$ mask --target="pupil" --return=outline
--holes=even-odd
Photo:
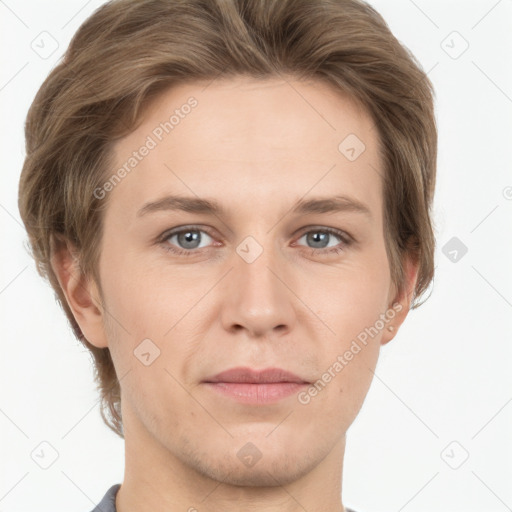
[[[318,232],[314,232],[316,233],[308,235],[309,239],[308,242],[312,242],[314,244],[320,243],[320,246],[315,246],[315,248],[322,248],[326,247],[327,243],[322,242],[326,242],[329,235],[328,233]]]
[[[189,232],[184,232],[178,235],[179,241],[184,247],[189,248],[194,248],[197,246],[197,242],[200,241],[200,236],[199,232],[195,231],[187,231]]]

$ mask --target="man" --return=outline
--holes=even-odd
[[[341,490],[345,437],[367,394],[382,345],[392,340],[411,307],[432,280],[434,242],[429,215],[435,183],[436,135],[431,86],[422,71],[372,8],[360,1],[119,0],[105,4],[79,28],[62,63],[54,69],[38,93],[27,118],[27,155],[20,184],[20,208],[40,270],[52,283],[78,337],[94,356],[107,424],[125,440],[126,462],[124,481],[111,487],[96,510],[123,512],[197,510],[351,511],[342,504]]]

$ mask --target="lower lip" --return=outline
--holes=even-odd
[[[308,385],[307,383],[293,383],[289,382],[273,383],[246,383],[206,382],[205,384],[211,389],[225,396],[227,396],[241,403],[258,405],[262,405],[276,402],[291,395],[295,394]]]

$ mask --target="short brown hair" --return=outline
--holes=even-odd
[[[50,281],[78,339],[92,352],[101,399],[101,415],[106,424],[123,438],[119,383],[108,348],[97,348],[86,340],[68,306],[50,262],[54,250],[67,240],[77,249],[83,275],[98,281],[97,265],[102,229],[102,215],[108,200],[101,200],[92,192],[104,182],[111,163],[113,142],[139,126],[146,107],[160,93],[178,83],[242,75],[264,79],[289,76],[299,79],[322,80],[365,107],[377,127],[384,166],[384,213],[387,250],[393,281],[402,292],[405,281],[401,258],[408,253],[420,264],[412,308],[433,279],[435,242],[431,219],[437,156],[437,131],[434,113],[432,84],[412,54],[393,35],[382,17],[362,0],[113,0],[100,7],[77,30],[64,56],[42,84],[28,112],[25,129],[26,156],[20,180],[19,207],[39,273]]]

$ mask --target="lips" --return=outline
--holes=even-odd
[[[287,383],[308,384],[309,382],[290,372],[280,368],[270,368],[259,370],[246,367],[237,367],[222,372],[216,375],[203,379],[207,383],[248,383],[257,384],[280,383]]]
[[[232,400],[246,406],[269,406],[291,397],[307,387],[310,383],[290,372],[279,368],[269,368],[261,370],[252,369],[247,367],[239,367],[227,370],[204,380],[203,385],[211,392],[226,399]]]

